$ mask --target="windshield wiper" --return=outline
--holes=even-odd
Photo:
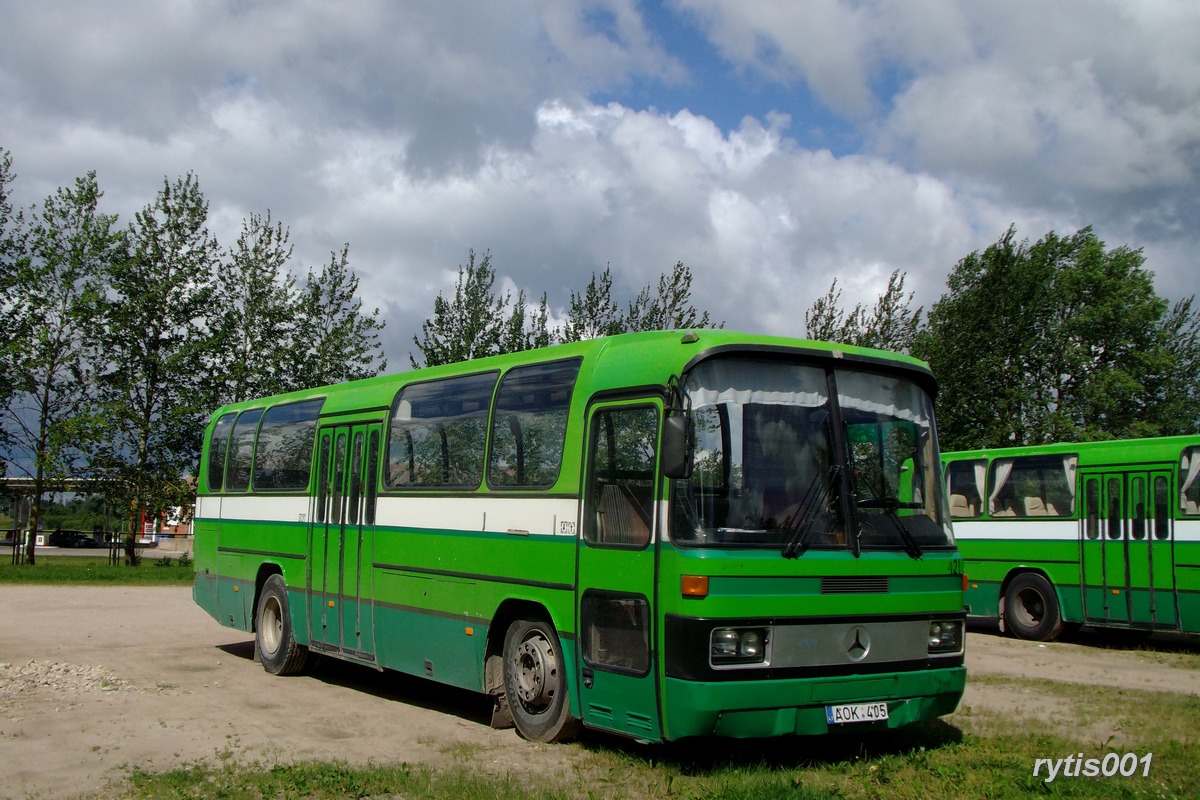
[[[788,535],[788,539],[782,551],[783,558],[797,558],[807,550],[810,544],[809,540],[817,512],[824,506],[834,481],[838,480],[839,466],[832,466],[827,481],[822,482],[820,473],[814,475],[798,507],[781,525],[781,529]]]
[[[892,524],[900,536],[906,553],[914,559],[920,559],[923,553],[919,545],[896,512],[899,508],[918,509],[924,507],[919,503],[912,503],[902,502],[897,498],[883,495],[868,484],[868,488],[876,495],[873,497],[857,501],[856,506],[861,509],[880,509]]]

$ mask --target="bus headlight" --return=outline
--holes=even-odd
[[[768,641],[767,629],[762,628],[716,628],[711,633],[710,660],[713,666],[765,663],[766,658],[766,648]]]
[[[928,652],[932,654],[937,653],[955,653],[961,650],[963,646],[964,623],[960,620],[932,620],[929,625],[928,644]]]

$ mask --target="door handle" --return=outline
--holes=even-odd
[[[589,667],[584,667],[582,670],[582,675],[584,688],[591,689],[594,683],[594,670]]]

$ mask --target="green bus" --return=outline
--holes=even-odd
[[[357,381],[231,405],[215,411],[205,433],[195,514],[195,601],[223,625],[255,633],[256,652],[268,673],[294,673],[317,653],[486,693],[494,698],[493,722],[536,742],[568,739],[581,725],[652,742],[699,736],[756,737],[895,727],[953,712],[964,689],[964,578],[942,486],[932,407],[935,381],[925,365],[905,356],[807,341],[706,330],[627,334]]]
[[[970,615],[997,619],[1005,630],[1025,639],[1050,640],[1081,625],[1141,631],[1200,632],[1200,442],[1200,435],[1082,443],[1062,443],[942,454],[956,538],[970,578],[966,598]]]

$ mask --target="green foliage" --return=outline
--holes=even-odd
[[[125,510],[127,535],[138,528],[143,508],[152,516],[166,507],[183,504],[190,491],[182,476],[195,473],[203,428],[214,401],[214,386],[206,371],[206,347],[219,319],[213,302],[216,295],[215,278],[221,247],[207,228],[208,205],[194,175],[190,174],[173,182],[167,180],[153,202],[137,214],[128,231],[129,257],[111,266],[105,276],[108,284],[104,338],[107,372],[102,376],[101,391],[105,425],[104,434],[92,463],[114,505]],[[127,558],[132,556],[132,543],[127,548]]]
[[[216,327],[216,340],[212,344],[213,376],[225,381],[222,392],[213,402],[232,402],[279,393],[285,390],[288,369],[294,362],[289,353],[298,301],[295,279],[286,269],[291,256],[290,233],[279,223],[273,223],[269,211],[266,216],[252,215],[243,222],[241,234],[222,268],[217,271],[214,305],[219,311]]]
[[[526,324],[526,296],[522,290],[514,300],[511,294],[497,295],[494,289],[496,274],[488,251],[476,264],[476,254],[472,248],[466,265],[460,265],[453,298],[448,300],[440,292],[435,299],[433,317],[423,322],[421,338],[414,336],[413,341],[422,355],[420,360],[410,352],[410,361],[413,367],[441,365],[506,353],[526,350],[550,342],[545,326],[548,315],[544,295],[539,312]]]
[[[99,348],[100,310],[104,290],[101,275],[124,257],[124,240],[115,227],[116,217],[98,212],[101,192],[92,172],[69,188],[60,188],[20,221],[21,229],[6,239],[3,307],[7,325],[4,368],[9,397],[0,409],[0,421],[8,446],[23,456],[35,485],[29,524],[36,529],[41,513],[41,490],[47,481],[74,473],[97,434],[95,375],[105,355]],[[31,543],[27,556],[31,564],[35,553]]]
[[[560,342],[582,341],[620,333],[626,330],[626,322],[619,306],[612,298],[612,281],[611,268],[607,266],[598,277],[593,271],[589,284],[582,293],[571,292],[567,318],[557,337]]]
[[[386,359],[381,355],[382,346],[379,335],[385,324],[379,317],[380,311],[377,306],[369,315],[363,312],[361,300],[357,297],[359,281],[349,266],[349,244],[339,253],[332,253],[330,261],[316,275],[310,268],[301,298],[294,353],[284,362],[298,365],[288,388],[295,389],[325,385],[377,375],[386,369]]]
[[[629,305],[623,326],[625,331],[644,331],[678,329],[711,326],[711,320],[708,311],[699,313],[691,303],[692,276],[689,269],[681,262],[677,262],[669,275],[660,275],[656,293],[648,284]],[[715,327],[723,327],[723,322]]]
[[[6,322],[0,331],[0,452],[15,452],[37,479],[84,475],[98,479],[111,506],[124,520],[129,563],[138,560],[131,540],[144,512],[152,518],[165,508],[190,504],[194,488],[183,478],[196,472],[204,424],[213,408],[233,400],[373,375],[382,369],[379,311],[363,314],[346,247],[300,288],[287,268],[292,252],[287,229],[267,216],[250,215],[235,246],[225,252],[208,229],[208,204],[193,173],[164,184],[155,198],[123,231],[116,228],[116,217],[99,213],[101,193],[92,172],[26,212],[13,213],[9,198],[12,158],[0,149],[0,310]],[[12,463],[0,462],[0,474],[13,474]]]
[[[1190,298],[1171,309],[1155,292],[1141,251],[1123,247],[1107,250],[1089,227],[1063,238],[1051,232],[1036,243],[1018,242],[1013,227],[995,244],[960,261],[948,278],[948,293],[935,303],[912,351],[929,362],[942,387],[939,402],[940,439],[945,449],[1169,434],[1193,431],[1199,419],[1197,317]]]
[[[669,275],[661,275],[655,291],[652,283],[643,288],[623,313],[612,295],[612,270],[608,267],[598,276],[593,272],[589,284],[581,293],[571,292],[566,321],[558,330],[550,331],[547,295],[543,293],[536,310],[532,310],[522,289],[514,300],[510,292],[498,297],[493,288],[497,277],[487,252],[477,265],[473,249],[465,266],[460,266],[453,300],[439,294],[435,300],[433,316],[422,324],[422,336],[413,339],[422,357],[409,353],[413,368],[448,363],[632,331],[704,327],[712,325],[709,312],[698,312],[691,303],[692,273],[679,261]]]
[[[807,338],[908,353],[911,349],[919,327],[922,309],[910,310],[913,293],[904,294],[905,274],[897,270],[890,275],[887,287],[869,314],[861,303],[848,313],[840,308],[841,290],[837,288],[837,278],[833,280],[827,294],[816,301],[805,314],[805,329]]]

